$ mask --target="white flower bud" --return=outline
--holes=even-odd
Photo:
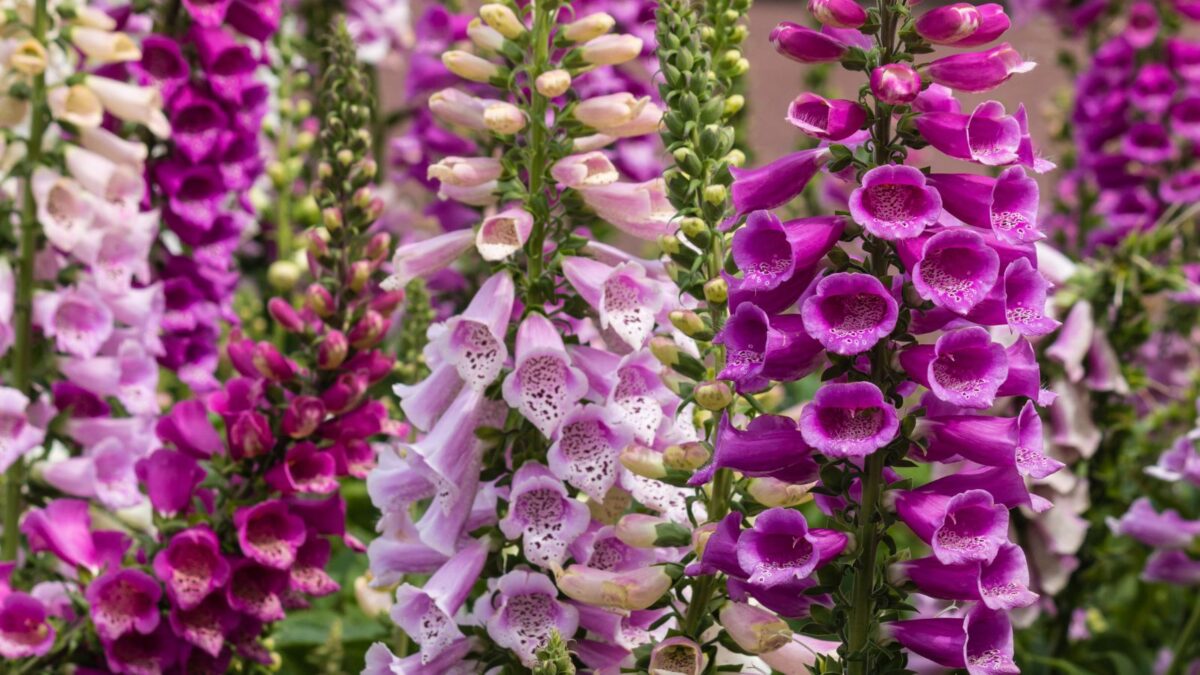
[[[641,54],[643,43],[641,39],[631,35],[605,35],[592,39],[580,47],[580,54],[584,61],[593,65],[618,65],[636,58]]]
[[[511,39],[516,39],[525,33],[526,27],[511,9],[506,5],[494,3],[489,3],[480,7],[480,15],[484,22],[505,37]]]
[[[484,122],[488,129],[496,133],[505,135],[514,134],[522,130],[526,124],[524,113],[517,106],[504,102],[499,102],[489,105],[484,111]]]
[[[560,69],[555,69],[543,73],[536,78],[535,85],[539,94],[548,98],[554,98],[562,95],[571,87],[572,79],[568,71]]]
[[[570,23],[562,27],[561,34],[565,39],[574,42],[585,42],[608,33],[615,24],[615,19],[607,13],[599,12]]]
[[[487,83],[493,78],[500,74],[499,66],[475,55],[461,50],[446,51],[442,56],[442,60],[447,69],[458,76],[471,81],[482,83]]]

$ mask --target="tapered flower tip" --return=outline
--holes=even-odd
[[[264,566],[276,569],[287,569],[294,563],[297,550],[306,538],[307,531],[303,520],[290,512],[286,504],[278,500],[269,500],[253,506],[242,507],[235,513],[234,518],[241,550],[246,556]]]
[[[862,185],[851,193],[849,207],[852,218],[873,235],[892,241],[911,238],[919,235],[927,227],[937,222],[942,210],[942,199],[937,189],[927,186],[925,176],[918,168],[901,165],[887,165],[874,168],[864,174]]]
[[[533,217],[522,209],[507,209],[484,219],[476,235],[476,247],[483,259],[489,261],[497,261],[506,259],[522,248],[533,229]]]
[[[997,504],[988,492],[981,490],[970,490],[950,498],[946,506],[944,519],[934,532],[931,543],[935,557],[944,564],[960,564],[970,562],[991,562],[995,557],[1001,545],[1007,541],[1008,519],[1008,509],[1002,504]]]
[[[984,52],[957,54],[937,59],[930,64],[926,71],[933,81],[955,90],[969,92],[982,92],[995,88],[1009,79],[1013,74],[1030,72],[1037,64],[1027,61],[1008,43],[1003,43]]]
[[[830,152],[827,148],[817,148],[792,153],[761,167],[753,169],[729,168],[734,177],[731,193],[734,206],[739,214],[764,209],[773,209],[786,203],[800,194],[819,169],[828,159]]]
[[[842,355],[857,354],[869,349],[892,332],[898,317],[898,304],[878,279],[870,275],[853,273],[835,273],[822,278],[817,284],[814,293],[803,303],[801,312],[805,329],[828,350]]]
[[[979,28],[971,34],[958,41],[954,46],[961,47],[977,47],[990,43],[1002,36],[1011,27],[1011,21],[1007,15],[1003,5],[994,3],[986,3],[976,7],[981,19]]]
[[[867,382],[851,383],[826,383],[815,393],[811,402],[801,411],[800,428],[806,442],[827,456],[835,458],[866,456],[887,445],[896,435],[899,425],[895,408],[885,400],[877,385]]]
[[[831,62],[840,60],[847,50],[847,45],[832,36],[792,22],[781,22],[771,32],[769,38],[776,51],[787,58],[803,63]]]
[[[551,169],[551,175],[560,186],[573,189],[613,184],[619,179],[620,174],[614,164],[604,153],[596,151],[568,156],[555,163]]]
[[[805,134],[815,138],[832,141],[843,140],[858,131],[866,121],[866,113],[862,106],[854,101],[839,99],[829,100],[814,93],[804,92],[795,98],[788,107],[787,120]]]
[[[814,479],[818,468],[811,456],[812,449],[807,446],[796,422],[789,417],[778,415],[760,415],[750,422],[745,430],[736,429],[725,415],[719,424],[712,463],[694,476],[688,483],[699,486],[711,479],[711,473],[720,468],[731,468],[749,476],[766,476],[778,474],[781,479],[796,482],[805,482]]]
[[[447,267],[474,244],[476,234],[469,229],[465,229],[446,233],[423,241],[404,245],[397,248],[392,261],[392,273],[380,284],[384,289],[390,291],[401,290],[413,279],[437,272]]]
[[[960,314],[966,314],[986,296],[997,280],[1000,262],[997,253],[986,245],[984,238],[975,232],[964,228],[952,228],[935,234],[924,245],[922,257],[913,270],[912,278],[914,286],[922,298],[933,301],[936,305]]]
[[[109,572],[92,581],[85,592],[97,634],[107,642],[133,631],[144,634],[151,632],[159,625],[160,616],[158,606],[163,591],[154,579],[139,569],[126,568]]]

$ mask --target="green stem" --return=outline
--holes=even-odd
[[[1177,638],[1173,648],[1173,654],[1171,663],[1165,675],[1178,675],[1183,672],[1188,659],[1187,650],[1197,638],[1197,634],[1200,630],[1200,591],[1198,591],[1189,619]]]
[[[32,382],[33,354],[32,305],[34,278],[34,264],[40,232],[32,183],[34,172],[41,161],[43,139],[47,123],[45,78],[43,73],[33,77],[30,103],[31,127],[27,147],[26,167],[27,173],[23,189],[21,220],[20,256],[14,312],[15,343],[11,384],[33,400]],[[23,458],[18,457],[6,471],[3,525],[3,539],[0,559],[16,560],[20,537],[19,522],[21,511],[21,496],[25,478],[25,466]],[[47,0],[36,0],[32,30],[33,38],[44,44],[48,21]]]
[[[549,217],[549,210],[545,201],[548,131],[545,120],[549,102],[547,98],[539,93],[533,84],[537,77],[549,69],[550,57],[550,31],[555,22],[557,11],[543,0],[534,3],[534,18],[530,38],[533,51],[533,60],[528,75],[530,86],[530,128],[528,140],[528,175],[529,185],[527,209],[535,218],[527,249],[529,292],[529,306],[538,306],[542,304],[538,287],[542,275],[544,246]]]

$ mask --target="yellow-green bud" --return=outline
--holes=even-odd
[[[635,443],[624,449],[619,456],[619,460],[624,467],[636,475],[647,478],[658,479],[665,477],[667,473],[662,453]]]
[[[694,396],[697,403],[703,408],[710,411],[718,411],[726,408],[733,402],[733,392],[728,383],[721,381],[708,381],[698,385],[694,391]]]
[[[717,184],[707,186],[704,191],[704,200],[710,204],[717,205],[724,203],[727,197],[727,187]]]
[[[688,442],[683,444],[669,446],[663,452],[663,460],[665,468],[686,471],[694,471],[705,465],[711,457],[711,451],[701,442]]]
[[[696,312],[689,310],[672,310],[669,315],[669,319],[674,326],[689,337],[695,337],[707,333],[711,333],[711,331],[700,316]]]
[[[268,270],[268,281],[273,288],[281,292],[291,291],[299,281],[302,271],[299,266],[289,260],[277,260],[271,264]]]
[[[739,167],[743,166],[746,160],[745,154],[739,149],[732,150],[725,156],[724,161],[731,166],[735,167]]]
[[[728,298],[728,285],[724,278],[719,277],[708,280],[704,285],[703,290],[705,299],[708,303],[717,305],[724,304]]]
[[[295,103],[295,109],[296,115],[300,118],[306,118],[312,114],[312,102],[306,99],[301,99]]]
[[[496,3],[490,3],[481,6],[479,11],[482,19],[489,26],[508,39],[515,39],[526,33],[526,27],[517,16],[512,9],[505,5]]]
[[[338,231],[343,225],[343,219],[341,211],[334,207],[323,209],[322,216],[322,222],[326,229],[331,232]]]
[[[656,336],[650,339],[649,347],[651,352],[663,365],[670,366],[676,365],[679,361],[679,348],[675,341],[668,337],[662,336]]]
[[[660,235],[658,239],[658,243],[661,250],[668,255],[673,255],[679,253],[681,249],[678,239],[672,235]]]
[[[725,116],[728,117],[735,115],[742,110],[745,104],[744,96],[739,94],[735,94],[725,98],[724,111]]]
[[[744,76],[750,69],[750,64],[749,60],[745,58],[740,58],[732,68],[732,74],[736,77]]]
[[[709,228],[703,219],[694,217],[683,218],[680,224],[680,229],[689,239],[693,239],[709,233]]]
[[[288,184],[288,174],[287,169],[283,163],[278,161],[272,161],[267,167],[266,172],[273,186],[277,189],[281,189]]]
[[[759,477],[750,479],[747,490],[750,496],[761,505],[768,507],[794,507],[812,500],[811,490],[817,483],[799,484],[788,483],[771,477]]]
[[[726,66],[734,66],[742,56],[740,50],[734,49],[729,49],[722,55],[722,59]]]

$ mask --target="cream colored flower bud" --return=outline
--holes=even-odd
[[[735,602],[727,602],[719,612],[719,621],[729,635],[742,649],[751,654],[760,654],[777,650],[791,641],[792,632],[788,624],[774,614],[764,609],[747,604]]]
[[[371,587],[370,573],[368,572],[362,576],[357,577],[354,582],[355,598],[360,609],[369,617],[380,617],[386,615],[393,603],[391,592],[378,590]]]
[[[504,102],[499,102],[489,105],[484,111],[484,122],[488,129],[496,133],[505,135],[514,134],[522,130],[526,124],[524,113],[517,106]]]
[[[115,20],[104,11],[84,5],[77,4],[73,7],[74,13],[74,17],[70,20],[73,25],[109,31],[114,30],[117,24]]]
[[[76,127],[92,129],[99,127],[103,120],[104,108],[99,98],[91,89],[83,85],[75,85],[68,87],[57,87],[50,90],[47,96],[49,106],[52,114],[55,119],[75,125]]]
[[[813,497],[810,491],[817,483],[797,484],[789,483],[770,477],[757,477],[750,480],[747,489],[748,493],[761,505],[769,507],[793,507],[811,501]]]
[[[144,125],[158,137],[167,137],[170,133],[170,125],[162,111],[162,94],[154,87],[141,87],[98,76],[88,76],[85,81],[86,86],[98,97],[105,109],[119,119]]]
[[[113,63],[135,61],[140,59],[142,55],[140,49],[126,34],[118,32],[110,32],[93,28],[80,27],[70,30],[70,40],[77,47],[90,59],[99,63]]]
[[[460,50],[452,50],[442,54],[442,60],[447,69],[458,76],[471,81],[482,83],[488,83],[493,77],[500,75],[500,68],[495,64],[473,54]]]
[[[467,34],[472,43],[481,49],[494,52],[499,52],[504,43],[505,39],[503,35],[491,27],[487,25],[479,18],[473,18],[469,23],[467,29]]]
[[[0,127],[10,127],[18,125],[25,119],[29,108],[28,101],[9,97],[2,97],[0,100]]]
[[[555,69],[543,73],[536,78],[535,85],[539,94],[548,98],[554,98],[563,95],[571,87],[572,79],[568,71],[561,69]]]
[[[649,97],[638,98],[628,93],[622,93],[593,97],[580,102],[574,110],[574,116],[583,124],[602,132],[607,129],[620,126],[635,119],[650,101]]]
[[[116,163],[140,167],[147,157],[148,153],[146,145],[140,142],[126,140],[101,127],[90,128],[84,127],[79,129],[79,142],[83,147]],[[96,104],[99,107],[98,100]]]
[[[526,27],[512,9],[505,5],[496,3],[489,3],[481,6],[479,12],[481,17],[486,24],[508,39],[517,39],[526,32]]]
[[[30,76],[35,76],[45,71],[47,60],[47,55],[44,46],[35,39],[31,38],[21,43],[11,54],[9,58],[9,66],[13,69]]]
[[[607,13],[599,12],[570,23],[563,27],[560,34],[567,40],[574,42],[586,42],[609,32],[615,26],[615,19]]]
[[[621,35],[605,35],[592,39],[580,47],[580,55],[585,62],[594,65],[617,65],[628,62],[641,54],[643,43],[641,39],[631,35],[619,34]]]

